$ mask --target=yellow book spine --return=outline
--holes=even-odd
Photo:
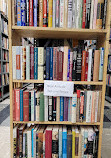
[[[75,131],[72,131],[72,158],[75,158]]]
[[[49,9],[48,22],[48,27],[52,27],[52,10],[53,4],[53,0],[49,0]]]

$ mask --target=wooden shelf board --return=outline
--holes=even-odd
[[[18,124],[16,123],[24,124],[28,123],[35,124],[45,124],[43,125],[49,124],[53,124],[51,125],[55,124],[59,125],[57,124],[63,125],[61,124],[65,125],[63,124],[68,125],[100,125],[100,122],[94,123],[88,123],[84,122],[80,123],[81,122],[75,123],[70,122],[66,121],[57,122],[55,121],[50,122],[52,121],[45,122],[31,121],[23,122],[25,121],[14,121],[12,122]]]
[[[39,27],[23,26],[12,26],[12,31],[13,29],[15,33],[19,34],[19,36],[24,37],[42,38],[62,38],[60,39],[65,38],[82,39],[97,39],[97,37],[101,37],[102,35],[102,37],[106,35],[107,31],[106,29],[78,29],[70,28],[72,29],[68,28],[57,28],[49,27],[51,28],[47,27]]]
[[[73,82],[74,84],[87,85],[103,85],[103,82],[97,82],[89,81],[91,82],[87,81],[66,81],[69,82]],[[13,80],[13,83],[44,83],[44,80]],[[52,80],[51,79],[51,81],[52,81]]]

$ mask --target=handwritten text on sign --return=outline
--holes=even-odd
[[[73,82],[69,82],[57,81],[44,81],[44,95],[49,96],[57,96],[72,97],[73,96],[74,84]]]

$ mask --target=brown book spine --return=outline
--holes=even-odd
[[[25,121],[29,121],[29,92],[27,91],[23,91],[23,120]]]
[[[63,53],[64,52],[60,51],[58,52],[57,61],[58,64],[57,65],[57,80],[63,80]]]
[[[86,51],[82,51],[82,68],[81,77],[81,81],[85,81],[85,71],[86,59]]]
[[[43,158],[43,133],[38,133],[38,157]]]
[[[39,0],[39,27],[43,27],[43,0]]]
[[[102,98],[102,91],[99,92],[99,96],[98,109],[97,118],[97,122],[100,122],[101,110]]]
[[[79,154],[79,133],[76,133],[75,136],[75,157],[77,158]]]
[[[99,78],[99,72],[100,58],[100,50],[95,50],[94,55],[94,63],[93,76],[93,81],[98,82]]]

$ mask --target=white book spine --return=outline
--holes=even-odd
[[[94,12],[93,25],[93,29],[96,29],[96,25],[97,15],[97,8],[98,0],[94,0]]]
[[[80,27],[79,26],[79,14],[80,16],[79,11],[79,6],[80,6],[79,2],[80,4],[79,0],[77,0],[76,4],[77,2],[76,13],[76,28]]]
[[[31,158],[31,131],[27,131],[27,157],[30,158]]]
[[[60,27],[63,27],[64,25],[64,0],[60,0]]]
[[[23,157],[25,157],[25,133],[23,133]]]
[[[76,123],[76,113],[77,99],[77,94],[73,94],[72,101],[72,116],[71,121],[72,123]]]
[[[34,121],[34,91],[31,91],[31,121]]]
[[[23,49],[22,48],[24,47],[20,46],[20,56],[21,60],[20,58],[21,65],[20,63],[21,69],[21,78],[22,80],[23,68]]]
[[[92,102],[92,91],[87,91],[87,96],[86,109],[86,122],[91,122],[91,116]]]
[[[68,15],[68,0],[65,0],[64,5],[64,27],[67,27],[67,23]]]
[[[12,58],[13,62],[13,79],[16,79],[16,46],[13,46],[12,49],[12,54],[13,60]]]
[[[76,0],[73,0],[72,5],[73,6],[72,9],[72,27],[75,28],[76,28]]]
[[[33,133],[33,137],[34,149],[34,158],[36,158],[36,130],[34,130]]]
[[[68,3],[68,28],[72,28],[72,0],[69,0]]]
[[[39,66],[43,66],[44,64],[44,47],[38,47],[38,64]]]
[[[55,29],[55,23],[56,11],[56,1],[53,1],[53,26]]]
[[[30,46],[26,46],[26,80],[30,80]]]
[[[96,94],[96,98],[95,111],[95,122],[97,122],[97,118],[98,110],[99,98],[99,91],[97,91]]]
[[[42,66],[38,66],[38,80],[43,80],[44,78],[44,67]]]
[[[93,23],[94,11],[94,0],[92,0],[91,4],[91,8],[90,21],[90,29],[93,29]]]
[[[68,107],[68,121],[70,121],[71,123],[72,111],[72,98],[69,98]]]
[[[62,156],[62,125],[59,129],[59,157],[61,158]]]
[[[87,81],[91,81],[91,71],[92,59],[92,49],[89,49],[89,53],[88,64],[88,72]]]
[[[44,96],[44,102],[45,106],[44,110],[45,109],[44,113],[45,117],[44,115],[45,121],[48,121],[48,96]]]

